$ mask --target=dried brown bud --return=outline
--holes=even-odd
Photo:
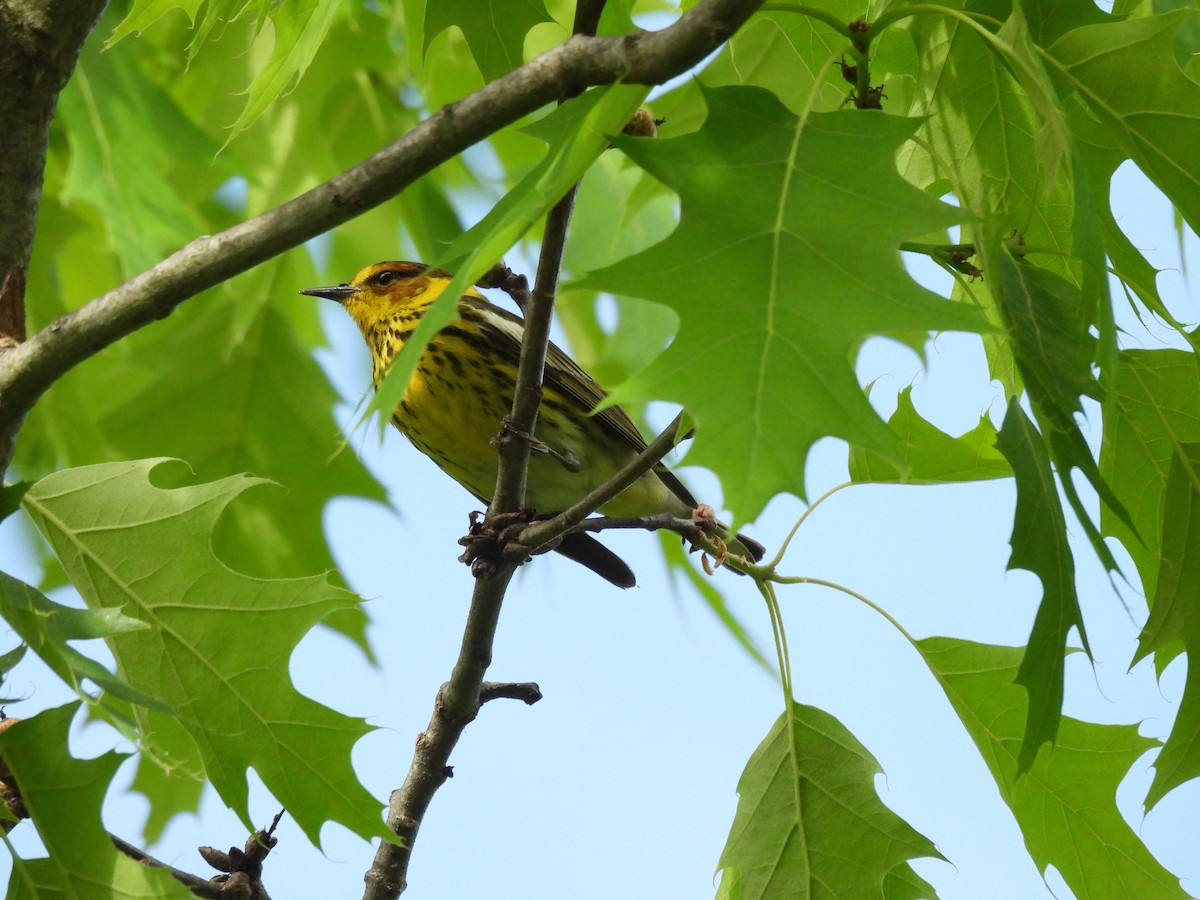
[[[200,846],[198,851],[202,857],[209,865],[218,870],[227,873],[233,871],[233,864],[228,853],[209,846]]]
[[[476,286],[486,289],[501,288],[515,277],[502,258],[476,281]]]

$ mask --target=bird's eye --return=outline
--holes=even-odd
[[[396,274],[394,271],[386,270],[379,273],[375,276],[375,282],[379,285],[383,286],[391,283],[396,279]]]

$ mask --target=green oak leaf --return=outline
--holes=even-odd
[[[123,614],[119,608],[97,609],[79,609],[55,603],[32,587],[0,571],[0,616],[43,661],[55,674],[90,703],[94,699],[85,692],[83,682],[89,680],[113,696],[132,703],[166,712],[169,708],[157,700],[134,689],[100,664],[84,655],[70,645],[70,641],[112,637],[149,628],[145,623]],[[123,717],[102,700],[101,711],[115,725],[125,731]]]
[[[615,390],[613,401],[664,399],[682,403],[695,418],[699,432],[688,462],[709,467],[721,477],[727,505],[738,519],[751,519],[780,491],[802,494],[807,450],[820,438],[832,434],[898,460],[901,443],[874,412],[856,378],[852,362],[859,344],[872,334],[908,341],[933,329],[985,330],[979,311],[945,301],[916,284],[903,268],[898,247],[904,240],[958,222],[962,213],[918,191],[898,177],[892,159],[919,122],[850,111],[795,117],[769,91],[745,86],[704,89],[710,113],[702,130],[675,139],[650,142],[619,138],[615,142],[643,168],[681,195],[681,224],[668,238],[648,250],[593,273],[574,286],[642,297],[671,307],[682,321],[676,340],[647,369]]]
[[[212,552],[212,534],[219,516],[242,491],[262,480],[243,476],[168,491],[152,485],[149,477],[164,460],[145,460],[65,470],[42,479],[26,495],[23,507],[57,553],[72,580],[91,609],[122,609],[148,625],[149,629],[108,637],[120,677],[135,689],[169,704],[191,741],[207,775],[226,803],[249,824],[247,772],[251,766],[314,842],[324,821],[335,820],[364,837],[383,833],[378,804],[358,782],[349,760],[353,744],[370,730],[362,720],[346,716],[298,694],[287,674],[288,659],[300,639],[329,613],[355,604],[355,595],[328,584],[324,576],[282,580],[253,579],[226,568]],[[135,709],[145,728],[153,719]]]
[[[1066,279],[1052,272],[1017,259],[1002,250],[996,253],[991,268],[998,270],[999,283],[992,288],[1011,338],[1015,360],[1029,395],[1030,401],[1045,438],[1046,447],[1060,475],[1061,487],[1100,560],[1109,571],[1119,569],[1097,526],[1089,514],[1069,474],[1071,469],[1079,469],[1114,514],[1128,518],[1127,512],[1107,484],[1075,417],[1083,412],[1081,396],[1103,399],[1103,391],[1091,369],[1097,343],[1090,333],[1080,290]]]
[[[23,482],[12,484],[0,484],[0,521],[6,518],[17,510],[24,495],[33,482]]]
[[[1055,741],[1060,722],[1065,668],[1065,645],[1070,628],[1077,627],[1085,649],[1088,645],[1075,585],[1074,559],[1067,541],[1066,523],[1049,459],[1041,436],[1015,399],[1011,402],[996,444],[1013,469],[1017,488],[1017,503],[1011,540],[1012,554],[1007,568],[1029,570],[1042,581],[1043,596],[1016,680],[1029,692],[1028,715],[1019,758],[1018,774],[1029,771],[1043,743]]]
[[[216,552],[226,564],[246,573],[268,577],[292,576],[334,566],[322,528],[322,512],[332,495],[351,495],[384,501],[383,490],[353,451],[332,452],[340,433],[331,410],[337,397],[309,351],[301,345],[280,308],[295,281],[290,265],[257,270],[203,305],[181,311],[171,331],[145,337],[156,363],[155,377],[121,396],[121,402],[99,419],[112,447],[107,458],[176,457],[187,461],[199,478],[212,479],[248,471],[285,485],[286,491],[259,491],[227,511],[215,538]],[[348,606],[328,622],[366,648],[364,613]]]
[[[1021,649],[986,645],[934,636],[915,643],[975,743],[1021,829],[1033,860],[1042,871],[1053,864],[1075,895],[1090,900],[1127,900],[1131,898],[1183,898],[1189,895],[1180,889],[1179,881],[1156,860],[1122,816],[1116,805],[1116,790],[1133,764],[1157,742],[1139,735],[1137,725],[1098,725],[1063,716],[1053,753],[1041,753],[1025,773],[1018,760],[1024,752],[1025,693],[1013,683],[1019,666],[1024,666]]]
[[[1196,12],[1188,9],[1150,17],[1125,19],[1075,28],[1058,39],[1045,54],[1046,63],[1083,101],[1145,174],[1169,196],[1193,230],[1200,230],[1200,85],[1186,77],[1175,62],[1173,48],[1178,31]]]
[[[18,664],[22,661],[28,649],[27,644],[20,644],[12,650],[0,655],[0,680]],[[0,576],[7,577],[4,573],[0,573]]]
[[[884,897],[895,900],[933,896],[933,890],[907,863],[918,857],[943,858],[934,845],[882,804],[875,789],[875,778],[882,770],[874,758],[840,722],[820,709],[794,703],[777,721],[752,755],[738,783],[739,802],[729,836],[717,867],[722,871],[722,895],[749,900],[790,897]]]
[[[14,855],[7,900],[72,900],[76,898],[112,898],[116,900],[187,899],[193,895],[165,869],[146,866],[116,851],[101,819],[101,809],[107,789],[125,756],[112,752],[85,761],[69,756],[69,728],[79,706],[78,702],[43,711],[8,728],[0,737],[0,751],[20,787],[22,798],[48,854],[42,858],[25,859]],[[30,823],[21,823],[17,828],[31,827]]]
[[[522,64],[524,43],[529,30],[539,23],[552,21],[542,0],[435,0],[425,5],[424,48],[426,52],[434,38],[448,27],[455,26],[460,28],[485,81],[491,82],[511,72]]]
[[[131,277],[158,262],[165,254],[205,231],[206,224],[196,208],[231,172],[224,163],[213,166],[213,156],[219,145],[193,123],[164,89],[145,76],[126,54],[101,53],[94,42],[87,45],[58,106],[71,146],[61,197],[67,203],[85,202],[96,208],[125,277]],[[123,139],[130,134],[138,134],[136,142]],[[147,121],[157,123],[155,128],[146,128]]]
[[[1103,236],[1103,245],[1117,276],[1127,288],[1133,291],[1146,307],[1178,329],[1182,330],[1161,299],[1156,282],[1158,271],[1133,244],[1117,222],[1108,203],[1095,203],[1094,218]],[[1114,173],[1127,157],[1111,134],[1091,116],[1080,101],[1068,106],[1069,119],[1079,162],[1077,169],[1087,184],[1090,196],[1098,198],[1107,196]]]
[[[1121,354],[1105,412],[1100,461],[1102,472],[1129,513],[1131,524],[1102,509],[1102,523],[1105,533],[1119,538],[1137,566],[1147,599],[1156,596],[1164,538],[1162,513],[1173,459],[1181,458],[1182,447],[1200,442],[1200,366],[1194,353],[1173,349],[1126,351]]]
[[[1200,369],[1195,354],[1177,349],[1128,351],[1122,354],[1113,385],[1113,403],[1106,413],[1100,465],[1120,498],[1126,503],[1137,532],[1110,514],[1102,520],[1106,533],[1120,538],[1138,567],[1151,613],[1140,637],[1135,661],[1153,652],[1159,672],[1184,649],[1191,660],[1200,658],[1200,614],[1196,602],[1200,574],[1194,569],[1200,556],[1200,522],[1196,505],[1200,471]],[[1200,774],[1200,666],[1189,665],[1178,715],[1155,767],[1155,777],[1145,802],[1152,807],[1172,788]]]
[[[888,425],[900,438],[903,448],[899,466],[880,454],[855,446],[850,447],[849,470],[853,482],[929,484],[962,482],[1010,477],[1012,473],[1011,467],[995,446],[997,431],[986,413],[972,430],[956,438],[946,434],[920,416],[912,402],[911,387],[905,387],[898,396],[897,408],[888,421]]]
[[[243,109],[226,135],[226,147],[240,133],[251,126],[274,101],[291,89],[304,74],[337,19],[346,15],[347,5],[335,0],[298,0],[282,4],[274,0],[157,0],[136,0],[127,16],[115,29],[108,43],[108,47],[130,34],[142,31],[170,9],[179,8],[186,12],[194,26],[188,54],[194,58],[215,27],[223,27],[240,19],[253,19],[256,42],[269,42],[270,50],[255,68],[252,79],[245,92],[246,99]],[[263,30],[268,21],[272,27],[268,33]]]
[[[1153,807],[1171,789],[1200,775],[1200,666],[1192,663],[1200,660],[1200,550],[1200,443],[1178,445],[1172,457],[1166,484],[1162,515],[1162,535],[1161,562],[1156,590],[1151,602],[1151,613],[1140,637],[1136,660],[1155,650],[1166,649],[1177,641],[1187,650],[1189,662],[1188,673],[1178,713],[1170,735],[1155,763],[1155,776],[1146,799],[1147,807]]]

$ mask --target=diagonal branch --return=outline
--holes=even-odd
[[[149,868],[162,868],[168,870],[175,879],[190,890],[195,896],[212,900],[224,900],[228,895],[223,893],[219,884],[176,868],[160,861],[141,849],[110,832],[109,837],[116,849],[124,855]]]
[[[567,509],[552,518],[530,525],[521,533],[521,543],[534,548],[558,539],[574,529],[601,506],[617,496],[655,466],[675,445],[677,435],[684,416],[681,412],[646,448],[605,482],[598,486]]]
[[[54,381],[75,365],[137,329],[165,316],[187,299],[385,202],[418,178],[480,140],[546,104],[593,86],[621,81],[656,85],[690,68],[722,44],[760,5],[760,0],[704,0],[666,30],[607,38],[576,36],[458,102],[444,107],[391,145],[333,179],[283,205],[218,234],[198,238],[156,266],[56,322],[21,345],[0,353],[0,431],[20,419]]]
[[[434,794],[449,777],[449,757],[467,725],[475,718],[484,699],[481,695],[483,679],[492,657],[492,647],[504,593],[515,569],[513,565],[505,565],[491,577],[477,579],[458,657],[449,680],[438,691],[429,725],[417,738],[413,759],[402,786],[391,794],[386,825],[398,838],[399,843],[382,843],[365,878],[364,900],[393,900],[405,890],[412,848],[422,821]]]
[[[535,284],[529,309],[524,310],[525,322],[511,414],[502,423],[497,442],[499,456],[496,487],[489,509],[490,514],[513,512],[524,506],[527,473],[531,447],[529,436],[534,435],[543,391],[543,379],[553,313],[569,224],[579,186],[578,181],[547,213]],[[606,0],[578,0],[573,27],[573,36],[594,37]]]

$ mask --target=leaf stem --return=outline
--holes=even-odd
[[[768,580],[780,584],[808,584],[830,588],[857,600],[872,609],[887,621],[911,643],[915,646],[917,641],[895,618],[879,605],[862,594],[835,582],[823,579],[805,576],[784,576],[772,574]]]
[[[825,10],[809,6],[778,2],[767,2],[760,7],[760,12],[784,12],[800,14],[824,23],[844,37],[852,40],[854,36],[847,24]]]
[[[854,486],[854,482],[844,482],[828,490],[809,506],[796,521],[783,541],[777,554],[768,562],[755,567],[756,572],[760,570],[765,573],[775,569],[781,562],[789,547],[791,542],[807,519],[818,507],[835,494],[844,489]]]
[[[598,508],[622,492],[655,466],[675,445],[677,434],[683,419],[681,412],[646,448],[605,482],[594,489],[566,510],[550,519],[530,525],[522,533],[520,540],[532,549],[557,539],[570,531]]]

